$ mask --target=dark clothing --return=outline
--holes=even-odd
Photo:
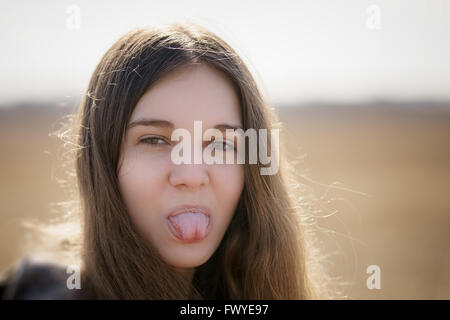
[[[66,272],[66,268],[63,266],[37,260],[27,257],[21,261],[19,265],[11,269],[5,273],[0,281],[0,298],[6,300],[58,300],[81,299],[87,299],[87,297],[81,285],[81,289],[68,289],[67,281],[72,274]]]

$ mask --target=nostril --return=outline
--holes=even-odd
[[[203,166],[195,165],[180,165],[175,167],[173,171],[170,173],[169,178],[170,183],[174,186],[178,186],[183,185],[189,188],[197,188],[209,184],[209,177],[208,173]]]

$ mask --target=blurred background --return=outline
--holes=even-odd
[[[319,243],[327,258],[326,267],[334,278],[343,283],[339,296],[352,299],[450,299],[450,2],[443,0],[419,0],[209,1],[130,1],[119,3],[75,1],[2,1],[0,13],[1,68],[0,93],[0,272],[21,256],[24,243],[33,241],[33,235],[20,224],[22,218],[55,219],[59,215],[53,203],[68,200],[69,194],[57,184],[62,177],[60,167],[61,141],[52,135],[62,117],[75,110],[80,102],[92,72],[103,54],[118,38],[132,28],[189,19],[211,29],[232,45],[245,59],[270,104],[276,109],[283,124],[284,151],[293,162],[300,182],[307,192],[316,195],[313,204]],[[368,266],[379,266],[380,287],[371,290],[367,284]]]

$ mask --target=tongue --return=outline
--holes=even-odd
[[[176,232],[177,237],[184,241],[188,241],[201,240],[206,237],[209,220],[207,216],[202,213],[194,212],[187,212],[183,213],[170,217],[169,220],[174,228]]]

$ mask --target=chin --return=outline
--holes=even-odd
[[[212,251],[211,253],[205,249],[201,250],[196,249],[182,248],[183,252],[179,255],[177,252],[173,252],[170,256],[163,257],[168,263],[170,265],[176,268],[186,269],[189,268],[195,268],[200,266],[207,262],[212,255]]]

